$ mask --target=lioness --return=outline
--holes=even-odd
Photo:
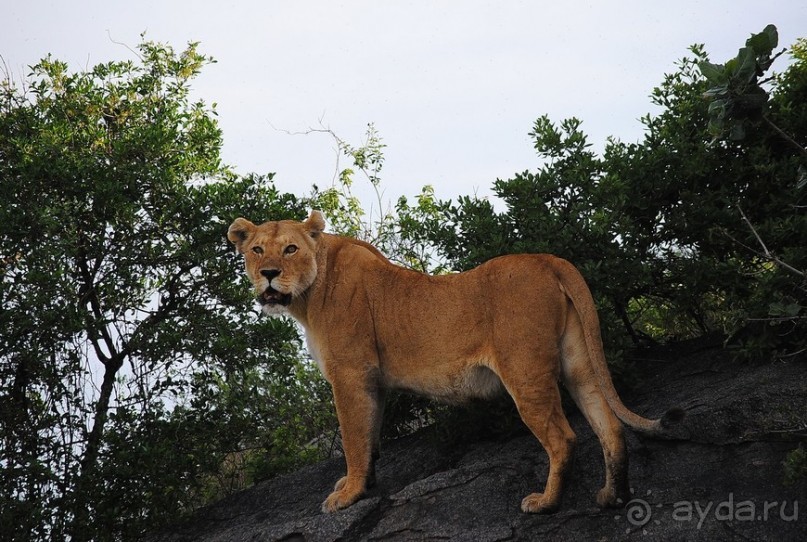
[[[291,314],[304,328],[309,351],[332,386],[347,465],[347,475],[339,480],[321,508],[329,513],[355,504],[374,478],[385,389],[398,388],[452,401],[475,397],[489,397],[504,389],[511,395],[522,418],[549,454],[549,470],[545,492],[529,494],[520,504],[524,512],[546,512],[557,508],[575,437],[562,411],[558,383],[561,378],[602,444],[607,478],[596,499],[600,506],[613,506],[628,498],[627,458],[620,420],[640,432],[656,434],[677,414],[650,421],[625,408],[613,387],[604,357],[597,314],[590,291],[579,272],[568,261],[549,255],[513,255],[496,258],[472,270],[457,274],[432,277],[394,265],[369,243],[323,233],[325,224],[322,214],[314,210],[305,222],[283,221],[256,224],[238,217],[228,229],[228,238],[244,256],[247,273],[255,288],[264,313],[271,315]]]

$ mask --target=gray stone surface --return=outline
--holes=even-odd
[[[633,500],[623,509],[598,510],[594,497],[604,478],[601,450],[594,434],[573,407],[566,409],[579,440],[560,511],[550,515],[526,515],[519,508],[522,497],[543,487],[547,465],[546,456],[535,439],[524,432],[506,440],[478,440],[460,445],[443,442],[435,428],[386,444],[378,465],[378,483],[362,501],[342,512],[328,515],[320,513],[320,505],[344,470],[342,459],[330,460],[266,482],[198,511],[191,519],[150,537],[152,542],[217,541],[366,541],[453,540],[457,541],[578,540],[708,541],[719,540],[807,540],[807,480],[785,487],[782,462],[788,452],[807,440],[807,361],[760,364],[734,362],[717,349],[688,352],[647,354],[658,359],[641,361],[640,381],[631,392],[623,391],[624,401],[636,412],[652,417],[677,404],[688,411],[673,440],[650,440],[627,431]]]

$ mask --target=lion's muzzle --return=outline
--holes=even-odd
[[[284,306],[288,306],[291,302],[292,296],[289,294],[283,293],[272,287],[271,282],[282,274],[280,269],[260,269],[260,275],[265,278],[268,284],[266,288],[262,293],[258,295],[258,299],[261,304],[273,306],[277,305]]]
[[[288,306],[292,300],[291,294],[286,294],[276,290],[269,285],[264,292],[258,296],[259,302],[263,305],[275,305]]]

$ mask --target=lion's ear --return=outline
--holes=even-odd
[[[236,247],[242,254],[244,252],[243,247],[246,240],[254,233],[256,226],[251,222],[243,218],[237,218],[231,225],[228,230],[227,237]]]
[[[325,230],[325,220],[322,212],[316,210],[312,210],[311,214],[303,224],[304,228],[313,239],[317,237]]]

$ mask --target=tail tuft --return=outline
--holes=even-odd
[[[685,417],[685,411],[680,408],[676,407],[670,409],[664,413],[660,420],[660,424],[662,429],[667,429],[681,422]]]

